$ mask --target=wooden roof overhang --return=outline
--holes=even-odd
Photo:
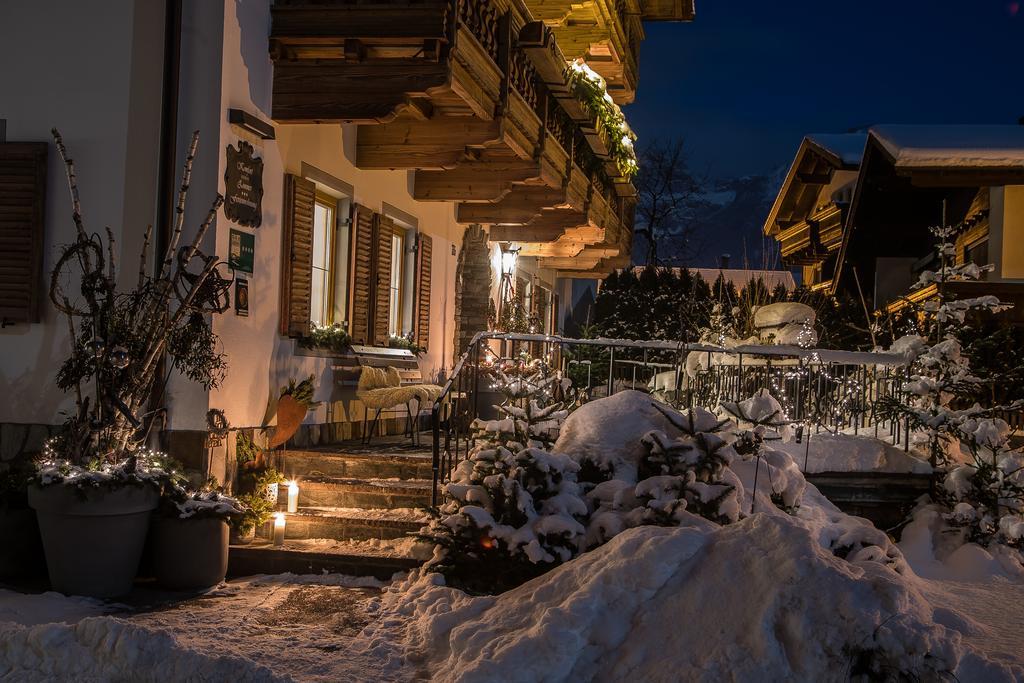
[[[964,190],[1012,184],[1024,184],[1024,170],[1020,166],[984,165],[962,166],[957,164],[926,166],[898,164],[896,159],[873,134],[869,134],[852,201],[845,217],[841,244],[837,253],[836,270],[829,293],[834,294],[851,281],[848,272],[855,262],[863,262],[865,271],[870,265],[866,256],[909,254],[908,245],[916,246],[920,240],[917,234],[940,221],[939,208],[943,199]],[[889,222],[900,225],[901,231],[895,232],[880,224],[879,216],[889,216]],[[879,244],[872,240],[883,232],[886,236],[886,252],[879,254]],[[857,273],[862,282],[875,273]]]
[[[832,201],[821,204],[820,196],[822,187],[830,184],[837,170],[856,170],[856,166],[847,164],[833,152],[817,144],[810,138],[804,138],[773,205],[764,225],[764,235],[775,237],[779,243],[783,264],[787,266],[802,266],[820,263],[841,247],[846,205]]]

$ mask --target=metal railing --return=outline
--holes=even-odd
[[[780,402],[785,413],[783,417],[803,429],[835,431],[868,429],[908,448],[908,425],[876,416],[874,407],[879,398],[901,395],[909,371],[900,356],[881,353],[851,353],[788,347],[742,346],[733,348],[669,341],[645,341],[565,338],[551,335],[499,333],[478,333],[460,358],[431,409],[433,486],[432,505],[438,505],[439,487],[448,481],[453,467],[467,457],[473,445],[473,421],[495,417],[490,403],[501,400],[485,383],[494,364],[526,354],[545,359],[542,369],[572,379],[572,400],[581,403],[628,389],[645,390],[677,408],[703,407],[713,410],[724,401],[740,401],[765,388]]]

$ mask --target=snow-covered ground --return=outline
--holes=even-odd
[[[136,610],[82,598],[67,598],[54,593],[28,596],[0,589],[0,681],[278,681],[405,681],[417,678],[417,669],[405,663],[394,620],[382,618],[380,581],[336,575],[298,576],[285,574],[230,581],[198,598],[154,610]]]
[[[920,473],[925,474],[932,472],[928,463],[881,439],[877,439],[861,430],[861,434],[843,433],[831,434],[827,432],[813,434],[801,443],[773,443],[772,447],[787,452],[805,473],[842,472]]]
[[[377,681],[506,681],[849,680],[851,675],[901,673],[913,680],[1024,681],[1024,637],[1017,623],[1024,603],[1024,574],[1017,554],[961,543],[943,529],[937,513],[922,507],[898,547],[870,524],[840,512],[804,479],[794,459],[771,444],[760,461],[733,457],[722,478],[735,488],[728,510],[733,523],[719,525],[680,507],[674,514],[679,527],[635,526],[637,459],[645,450],[640,438],[656,429],[658,448],[672,448],[679,428],[643,394],[629,392],[580,408],[564,426],[557,448],[571,457],[588,457],[616,472],[618,477],[595,488],[592,528],[600,513],[610,541],[519,587],[498,596],[475,597],[444,585],[441,575],[416,573],[387,583],[341,576],[266,576],[234,581],[175,605],[142,609],[53,594],[29,595],[0,590],[0,681],[86,680]],[[894,466],[892,448],[855,440],[856,457],[822,451],[822,458]],[[849,439],[838,439],[833,450],[844,451]],[[716,423],[708,413],[697,422]]]

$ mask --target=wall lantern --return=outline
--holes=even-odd
[[[520,249],[511,249],[509,243],[501,243],[501,274],[504,276],[509,276],[514,272]]]
[[[228,110],[228,119],[229,123],[237,126],[265,140],[271,140],[275,139],[275,131],[274,126],[243,110],[232,108]]]

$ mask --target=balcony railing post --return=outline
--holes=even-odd
[[[612,396],[614,389],[614,374],[615,352],[615,346],[610,347],[609,358],[608,388],[607,395]]]

